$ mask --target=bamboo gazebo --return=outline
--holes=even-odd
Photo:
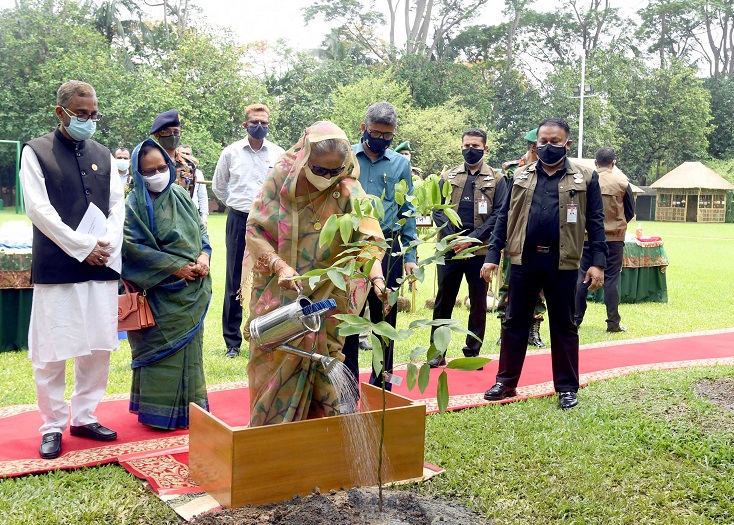
[[[657,198],[655,220],[660,221],[683,222],[725,222],[726,208],[726,191],[734,190],[734,186],[714,171],[699,162],[685,162],[654,182],[650,187],[657,189]]]

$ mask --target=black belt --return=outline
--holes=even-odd
[[[248,217],[248,213],[246,212],[244,212],[231,208],[230,207],[229,212],[242,217],[246,218]]]

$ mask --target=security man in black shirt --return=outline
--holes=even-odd
[[[465,131],[462,137],[462,153],[465,162],[445,172],[440,182],[442,189],[446,183],[451,186],[449,200],[462,222],[458,228],[450,222],[442,209],[433,212],[434,223],[438,226],[444,225],[438,234],[439,240],[451,234],[458,233],[477,239],[484,245],[467,258],[454,258],[461,252],[476,245],[470,241],[457,243],[453,253],[447,254],[444,265],[437,265],[439,286],[432,319],[451,319],[453,308],[463,277],[466,277],[469,292],[470,310],[467,329],[477,337],[467,336],[463,352],[466,357],[479,356],[486,328],[487,284],[479,275],[487,249],[486,245],[494,228],[498,206],[494,204],[504,202],[506,193],[506,179],[501,172],[496,172],[483,160],[488,147],[486,143],[486,133],[477,127]],[[431,367],[446,365],[445,356],[441,355],[429,361]]]
[[[598,289],[603,284],[607,250],[605,235],[602,196],[596,171],[579,166],[566,158],[571,143],[569,125],[561,119],[551,118],[540,122],[537,135],[537,152],[539,161],[517,170],[508,197],[498,213],[497,223],[491,238],[487,259],[490,264],[484,266],[482,276],[489,281],[497,271],[501,250],[505,247],[511,261],[508,310],[503,325],[499,367],[495,385],[485,392],[484,399],[499,400],[515,396],[526,353],[528,332],[539,290],[544,290],[548,308],[554,385],[562,409],[570,409],[577,405],[579,346],[578,332],[574,321],[576,280],[584,245],[584,232],[588,233],[588,244],[592,262],[585,278],[591,283],[589,289]]]

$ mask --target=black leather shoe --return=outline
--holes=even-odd
[[[240,354],[240,349],[236,347],[228,347],[226,353],[225,352],[225,357],[230,358],[235,358],[239,356]]]
[[[559,392],[559,398],[560,408],[564,410],[570,409],[574,407],[578,404],[577,394],[574,392]]]
[[[607,330],[605,330],[609,333],[627,332],[628,331],[627,327],[626,327],[622,325],[619,325],[615,326],[608,326]]]
[[[51,432],[43,435],[39,451],[40,456],[45,459],[53,459],[59,457],[61,453],[61,442],[62,434],[58,432]]]
[[[517,393],[515,388],[507,386],[501,382],[498,382],[485,392],[484,397],[485,400],[501,400],[506,398],[515,397]]]
[[[70,426],[70,435],[78,437],[84,437],[99,441],[111,441],[117,439],[117,434],[116,432],[97,423],[91,423],[91,424],[80,426]]]
[[[444,355],[440,355],[428,361],[430,368],[435,368],[446,365],[446,360]]]

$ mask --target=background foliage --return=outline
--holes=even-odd
[[[652,0],[640,3],[637,19],[624,18],[607,2],[560,1],[552,10],[535,0],[506,0],[493,25],[472,25],[476,13],[489,7],[485,0],[406,2],[410,16],[403,35],[385,0],[378,0],[370,7],[358,2],[304,0],[301,16],[316,31],[324,20],[338,26],[325,35],[320,49],[295,51],[282,43],[238,43],[229,31],[210,26],[195,3],[167,0],[153,8],[141,0],[17,0],[15,8],[0,10],[0,139],[24,141],[53,129],[55,92],[62,82],[75,77],[95,85],[104,117],[95,138],[111,148],[135,145],[147,136],[154,115],[174,107],[182,111],[185,143],[192,143],[206,177],[210,177],[222,147],[246,135],[241,125],[247,104],[261,101],[272,107],[272,139],[287,148],[296,141],[305,127],[319,119],[332,119],[356,142],[366,107],[376,100],[389,100],[399,109],[399,125],[395,143],[410,140],[414,148],[413,164],[429,174],[460,161],[458,135],[470,125],[486,129],[490,137],[489,162],[496,167],[524,153],[523,135],[545,116],[561,116],[570,122],[574,141],[579,123],[579,101],[572,92],[580,83],[580,55],[586,56],[586,82],[594,91],[585,101],[584,157],[591,157],[599,146],[611,145],[618,151],[620,165],[633,181],[648,184],[685,160],[703,160],[715,167],[734,158],[734,129],[730,109],[734,100],[734,42],[727,36],[734,25],[734,14],[727,2]],[[12,184],[13,148],[0,147],[0,178],[5,186]],[[391,28],[389,40],[379,38],[382,26]]]

